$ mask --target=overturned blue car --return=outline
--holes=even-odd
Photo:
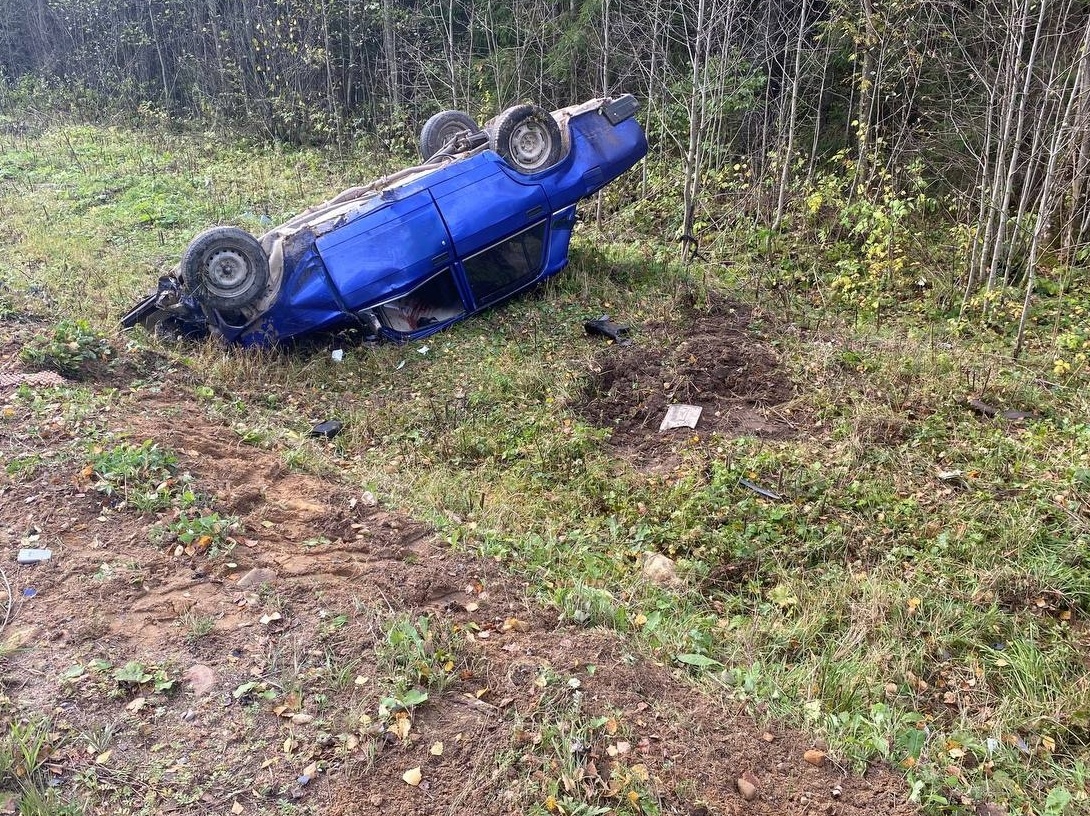
[[[593,100],[551,112],[528,104],[509,108],[482,128],[466,114],[446,110],[430,118],[421,132],[421,164],[345,192],[257,238],[236,227],[220,226],[201,233],[189,244],[177,269],[160,279],[157,291],[143,300],[121,320],[126,329],[140,324],[187,336],[213,334],[242,345],[273,345],[314,332],[358,328],[366,338],[404,341],[424,337],[506,299],[565,268],[578,201],[595,193],[637,163],[647,152],[646,138],[634,115],[639,105],[631,95]]]

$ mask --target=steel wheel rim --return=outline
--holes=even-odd
[[[519,124],[512,132],[511,141],[511,152],[514,159],[520,166],[531,170],[540,166],[546,162],[551,150],[551,140],[547,131],[543,125],[535,120],[529,120]]]
[[[246,287],[250,272],[249,264],[243,255],[233,250],[220,250],[210,256],[205,266],[206,274],[205,284],[209,291],[221,296],[229,296]]]

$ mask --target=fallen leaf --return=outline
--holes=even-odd
[[[231,806],[231,813],[237,816],[244,812],[244,808],[236,799]]]
[[[422,780],[422,772],[420,766],[407,770],[401,778],[408,784],[412,786],[419,786]]]
[[[503,632],[513,631],[521,633],[528,631],[530,627],[528,623],[513,617],[511,617],[506,619],[501,628]]]
[[[906,605],[910,614],[915,614],[919,607],[921,603],[921,599],[917,597],[913,597],[908,600]]]
[[[146,704],[146,698],[142,697],[136,697],[126,706],[126,710],[133,712],[138,712],[144,708]]]
[[[435,741],[431,746],[429,750],[431,755],[436,756],[440,756],[443,754],[444,746],[442,741]]]
[[[283,618],[279,612],[274,612],[270,614],[263,615],[259,620],[262,625],[267,625],[275,621],[281,620]]]
[[[641,627],[647,623],[648,619],[646,615],[641,612],[636,615],[633,621],[636,626]]]
[[[407,717],[403,717],[395,720],[392,724],[389,730],[399,737],[399,739],[404,740],[408,738],[411,728],[411,723]]]
[[[468,612],[473,612],[479,610],[479,604],[476,602],[470,602],[465,605],[465,610]]]
[[[318,771],[318,767],[316,762],[313,762],[304,769],[303,774],[304,775],[312,778],[316,776]]]
[[[104,764],[108,762],[112,755],[112,750],[108,750],[96,756],[95,762],[98,764]]]

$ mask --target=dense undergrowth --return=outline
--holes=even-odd
[[[925,813],[970,812],[982,802],[1051,815],[1087,808],[1086,760],[1090,753],[1090,629],[1090,439],[1085,292],[1070,285],[1072,270],[1045,273],[1026,355],[1010,359],[1011,309],[999,296],[985,321],[960,314],[956,262],[961,228],[944,222],[941,197],[892,191],[872,204],[847,200],[835,174],[819,178],[777,235],[756,228],[751,213],[713,211],[702,225],[699,255],[686,265],[671,241],[674,207],[661,167],[634,173],[608,192],[600,224],[589,214],[577,233],[570,269],[537,293],[415,345],[350,348],[343,364],[331,362],[327,344],[273,352],[225,350],[213,344],[167,347],[143,333],[116,334],[114,321],[179,255],[192,234],[211,223],[235,223],[257,231],[334,192],[395,165],[364,164],[365,155],[248,144],[219,134],[66,125],[0,139],[0,207],[4,214],[0,312],[35,362],[54,356],[79,368],[88,330],[109,338],[119,360],[149,350],[168,356],[198,406],[223,418],[250,444],[280,447],[289,466],[337,473],[437,526],[452,543],[500,559],[571,620],[625,631],[638,646],[720,693],[819,733],[847,763],[884,759],[902,770]],[[596,351],[582,334],[581,322],[606,310],[629,324],[668,320],[723,296],[754,304],[795,392],[783,409],[798,432],[786,439],[692,437],[664,468],[645,468],[609,448],[607,431],[579,418]],[[641,578],[639,559],[652,550],[676,558],[684,589],[658,589]],[[1034,415],[1019,421],[986,421],[965,407],[967,397]],[[345,422],[345,432],[329,445],[305,438],[308,423],[331,415]],[[773,504],[745,487],[741,479],[774,486],[787,500]]]

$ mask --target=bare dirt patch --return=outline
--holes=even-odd
[[[613,430],[611,443],[619,452],[633,454],[661,454],[675,450],[681,441],[694,434],[687,429],[658,430],[670,404],[691,404],[703,408],[695,433],[730,437],[748,435],[775,439],[793,436],[796,427],[776,408],[791,399],[795,390],[770,343],[751,326],[755,317],[750,306],[718,298],[708,306],[686,308],[677,322],[649,324],[638,329],[631,344],[607,346],[597,357],[595,371],[579,411],[590,422]]]
[[[856,776],[829,760],[819,768],[802,760],[810,740],[786,728],[757,722],[730,702],[698,692],[683,671],[632,652],[618,634],[559,623],[555,612],[530,602],[527,588],[493,563],[449,550],[425,525],[377,506],[356,485],[287,469],[277,453],[252,447],[192,404],[188,394],[166,387],[136,391],[111,402],[101,433],[138,442],[149,439],[174,452],[216,512],[238,516],[244,529],[234,548],[215,557],[154,535],[169,516],[142,515],[95,491],[85,473],[78,428],[30,410],[7,391],[1,443],[4,461],[49,449],[57,454],[0,484],[0,538],[14,606],[4,634],[23,646],[3,664],[6,720],[48,714],[61,738],[48,771],[61,789],[88,801],[88,813],[236,813],[407,814],[524,813],[550,796],[603,803],[616,811],[691,814],[844,814],[909,813],[902,780],[879,768]],[[646,348],[609,349],[632,357],[611,382],[645,384],[686,371],[692,381],[683,398],[707,397],[718,429],[742,422],[732,408],[755,410],[790,396],[769,351],[755,348],[736,317],[708,319],[650,373],[632,366],[657,359]],[[402,672],[427,685],[411,660],[395,671],[389,659],[391,621],[431,633],[420,647],[447,675],[407,717],[380,718],[378,704]],[[46,564],[15,565],[15,552],[30,541],[54,551]],[[637,438],[640,412],[653,413],[649,396],[617,427]],[[746,773],[757,782],[755,799],[744,801],[735,782]],[[150,676],[146,681],[118,679],[119,670],[135,662]],[[402,775],[419,767],[421,784],[411,787]],[[61,396],[39,412],[64,411]],[[697,375],[701,357],[716,371]]]

